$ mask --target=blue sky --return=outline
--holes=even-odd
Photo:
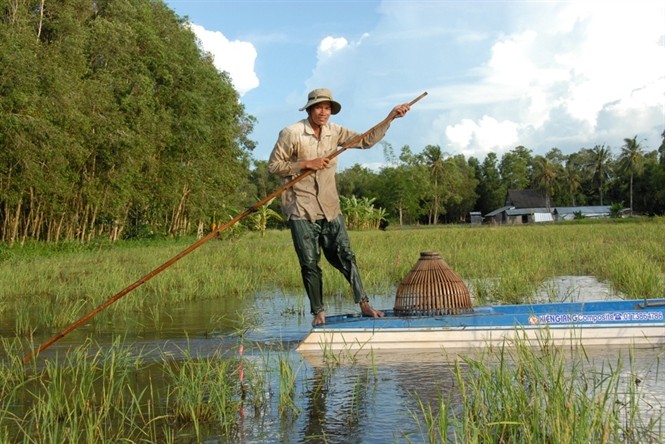
[[[187,16],[204,49],[214,55],[216,67],[230,74],[247,112],[259,120],[251,137],[258,145],[253,158],[267,160],[280,129],[306,116],[299,110],[311,88],[329,87],[343,108],[333,121],[363,133],[384,118],[395,104],[409,101],[426,91],[429,95],[415,105],[407,117],[394,121],[385,139],[397,154],[405,144],[417,153],[428,145],[439,145],[444,153],[483,159],[489,151],[502,155],[520,144],[541,155],[556,146],[566,154],[603,143],[617,156],[624,139],[636,136],[647,152],[658,148],[665,125],[665,2],[661,0],[606,1],[556,1],[338,0],[166,0],[166,4],[182,17]],[[341,170],[357,163],[375,169],[386,163],[381,145],[369,150],[349,150],[338,158]]]

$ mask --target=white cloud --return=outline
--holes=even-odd
[[[364,28],[367,23],[324,30],[313,42],[311,32],[298,42],[308,42],[300,55],[304,65],[287,75],[303,77],[302,88],[293,88],[288,110],[300,105],[306,91],[321,86],[331,88],[344,110],[334,121],[359,131],[369,128],[385,116],[391,107],[428,91],[429,95],[415,106],[409,115],[393,124],[385,139],[397,151],[406,144],[416,152],[428,145],[439,145],[448,153],[482,158],[489,152],[502,153],[520,144],[541,155],[555,146],[567,153],[598,144],[619,146],[625,137],[649,138],[648,150],[657,148],[665,123],[665,44],[663,26],[665,5],[662,1],[472,2],[398,2],[387,0],[381,3],[376,21]],[[349,166],[356,161],[373,162],[372,153],[353,150],[344,154],[342,162]],[[270,116],[259,116],[261,131]],[[266,146],[270,146],[276,128],[271,131]]]
[[[480,120],[476,121],[469,119],[463,119],[457,124],[448,126],[445,131],[446,136],[450,142],[450,147],[467,156],[483,157],[491,151],[502,153],[507,147],[512,147],[519,141],[518,134],[519,126],[517,123],[505,120],[500,122],[493,117],[487,116],[483,116]]]
[[[347,39],[343,38],[335,38],[330,36],[326,36],[320,43],[317,51],[319,59],[326,58],[331,56],[347,47],[348,43]]]
[[[324,87],[331,89],[336,97],[345,97],[343,104],[346,114],[346,105],[351,103],[349,90],[353,90],[356,86],[352,80],[357,77],[356,66],[350,67],[364,53],[363,42],[369,35],[364,33],[357,41],[350,41],[344,37],[337,37],[327,36],[321,39],[317,47],[317,63],[309,79],[305,83],[308,90],[313,88]]]
[[[635,105],[636,100],[641,100],[640,106],[648,106],[654,99],[643,96],[646,102],[633,96],[634,91],[639,90],[665,76],[665,49],[659,40],[662,36],[665,11],[661,2],[610,2],[594,5],[588,2],[572,2],[559,14],[560,22],[576,20],[574,35],[580,37],[575,46],[565,51],[554,46],[552,51],[558,58],[558,63],[570,72],[568,93],[564,98],[565,107],[572,116],[586,121],[594,127],[599,113],[609,104],[617,102]],[[660,94],[656,94],[657,100],[663,103],[663,89]]]
[[[236,41],[230,41],[220,32],[207,30],[202,26],[190,23],[190,27],[199,40],[203,50],[212,54],[215,66],[218,70],[227,72],[231,78],[234,86],[241,96],[259,86],[259,80],[254,70],[254,66],[257,56],[257,52],[254,46],[250,42]]]
[[[444,115],[452,119],[445,131],[449,146],[455,147],[463,153],[477,155],[512,147],[501,144],[519,143],[545,151],[553,146],[569,143],[574,151],[590,142],[615,144],[637,132],[661,132],[665,123],[665,48],[663,44],[663,21],[665,10],[661,2],[631,2],[565,2],[546,15],[538,8],[538,14],[524,14],[522,23],[512,24],[519,32],[503,33],[493,44],[487,62],[469,70],[473,75],[459,84],[445,87],[458,107]],[[438,116],[434,125],[440,127],[442,116]]]
[[[538,34],[535,31],[530,30],[514,35],[499,41],[493,45],[490,59],[488,63],[487,76],[486,81],[510,88],[523,88],[531,84],[536,76],[538,70],[531,56],[532,49],[536,44]]]

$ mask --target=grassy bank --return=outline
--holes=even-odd
[[[371,294],[388,294],[417,261],[421,251],[437,251],[467,283],[479,302],[519,303],[529,301],[538,287],[546,280],[558,276],[590,274],[631,298],[662,297],[665,284],[665,218],[628,223],[606,222],[493,227],[449,226],[433,228],[356,232],[350,233],[367,291]],[[1,250],[0,259],[0,316],[12,312],[16,333],[57,328],[68,325],[121,290],[142,277],[193,243],[194,239],[135,242],[50,245],[32,245]],[[284,293],[303,293],[299,269],[288,231],[269,231],[264,238],[253,232],[229,239],[215,239],[205,244],[100,314],[103,320],[94,326],[116,324],[128,314],[195,300],[215,300],[225,304],[233,296],[265,291]],[[323,260],[326,293],[348,293],[348,283]]]

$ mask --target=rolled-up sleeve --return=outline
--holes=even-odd
[[[361,133],[356,132],[340,126],[335,126],[339,134],[339,146],[346,146],[348,143],[350,148],[359,148],[366,149],[372,147],[384,137],[390,126],[390,122],[384,122],[366,133],[360,138]]]
[[[340,146],[351,148],[369,148],[381,140],[389,127],[389,123],[382,124],[365,134],[361,134],[330,122],[322,128],[319,137],[315,136],[314,132],[306,119],[281,130],[269,159],[268,172],[282,177],[283,184],[304,173],[299,166],[301,162],[317,158],[328,157],[335,153]],[[283,212],[287,219],[305,219],[314,220],[322,215],[330,221],[341,213],[340,204],[335,179],[337,160],[335,156],[326,168],[312,172],[284,191],[281,197]]]
[[[289,127],[280,131],[277,141],[269,158],[268,169],[271,174],[275,174],[284,177],[296,176],[300,174],[299,162],[297,158],[297,145],[299,142],[299,136],[295,135],[293,129]]]

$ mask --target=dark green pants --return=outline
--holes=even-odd
[[[311,313],[315,315],[324,309],[322,273],[319,263],[322,249],[328,262],[342,273],[351,286],[356,304],[368,300],[364,291],[354,254],[351,248],[343,217],[341,215],[330,221],[324,219],[313,222],[306,220],[293,220],[289,221],[293,242],[299,260],[304,287],[310,301]]]

